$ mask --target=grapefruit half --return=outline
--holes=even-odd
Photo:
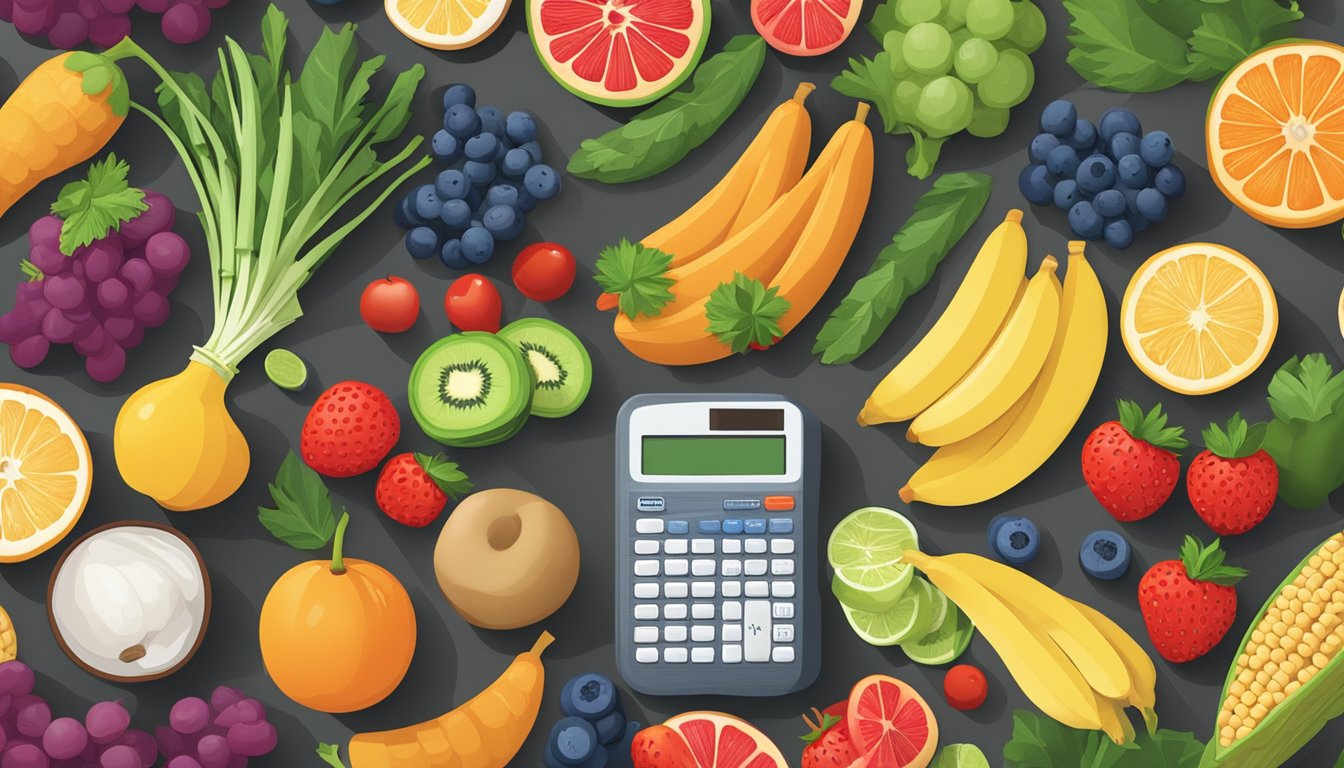
[[[922,697],[904,682],[885,675],[873,675],[858,682],[851,691],[846,720],[852,742],[864,756],[862,764],[870,768],[926,768],[935,756],[938,739],[938,727],[932,712]]]
[[[799,56],[816,56],[832,50],[838,46],[850,35],[856,24],[862,4],[861,0],[751,0],[751,13],[754,26],[770,46],[783,53]]]
[[[696,711],[676,715],[663,724],[680,733],[685,740],[699,768],[788,768],[788,764],[772,741],[752,725],[736,717],[718,712]]]
[[[708,37],[710,18],[710,0],[529,0],[527,10],[530,36],[542,64],[563,87],[583,99],[608,106],[638,106],[655,100],[677,88],[690,74],[703,53]]]

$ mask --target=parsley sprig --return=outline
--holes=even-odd
[[[602,249],[596,264],[597,273],[594,279],[605,292],[619,296],[619,311],[634,320],[638,315],[657,316],[673,298],[670,288],[675,281],[665,275],[671,264],[671,254],[622,238],[619,244]]]
[[[51,207],[51,212],[63,219],[59,245],[62,254],[69,256],[78,248],[104,237],[147,209],[142,190],[130,186],[128,182],[129,164],[110,153],[105,160],[89,164],[87,178],[66,184]]]
[[[738,272],[730,282],[721,284],[710,294],[705,311],[709,324],[707,330],[737,353],[744,353],[750,348],[767,348],[783,335],[779,321],[791,305],[788,300],[778,295],[778,287],[765,287],[762,282]]]

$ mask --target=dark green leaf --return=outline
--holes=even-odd
[[[1161,403],[1156,404],[1146,413],[1134,402],[1122,399],[1117,401],[1117,408],[1120,424],[1131,436],[1173,453],[1177,453],[1188,446],[1188,442],[1183,436],[1184,428],[1180,426],[1167,427],[1168,416],[1163,412]]]
[[[307,550],[320,549],[330,542],[335,533],[338,514],[334,513],[329,492],[320,476],[290,451],[278,471],[275,482],[268,485],[275,508],[259,507],[259,519],[272,535],[296,549]]]
[[[322,128],[324,139],[336,147],[343,147],[347,142],[341,131],[346,88],[355,64],[356,44],[353,25],[346,24],[336,33],[325,27],[305,63],[301,74],[295,84],[295,101],[297,110],[311,118]]]
[[[262,22],[263,51],[271,72],[270,82],[273,88],[278,88],[283,70],[284,56],[287,40],[288,18],[273,4],[268,6]]]
[[[67,184],[51,207],[51,211],[64,220],[60,235],[60,251],[67,256],[71,255],[76,249],[106,236],[110,232],[119,230],[120,226],[149,208],[143,201],[144,192],[128,184],[129,165],[110,153],[105,160],[90,164],[86,178]]]
[[[609,246],[603,249],[596,264],[597,273],[594,279],[605,292],[619,295],[619,310],[632,320],[639,315],[657,316],[665,305],[674,298],[669,289],[675,281],[665,276],[671,262],[671,255],[654,248],[649,248],[624,238],[615,246]]]
[[[1116,745],[1100,732],[1075,729],[1033,712],[1018,710],[1013,712],[1013,728],[1011,740],[1003,748],[1005,768],[1197,768],[1205,746],[1189,733],[1160,729],[1151,734],[1141,733],[1132,741],[1124,745]]]
[[[1227,459],[1236,459],[1250,456],[1260,450],[1264,439],[1266,428],[1266,424],[1248,425],[1239,413],[1234,413],[1228,420],[1225,428],[1213,423],[1202,432],[1206,448],[1215,455]]]
[[[789,301],[778,295],[778,287],[767,287],[759,280],[735,272],[732,281],[720,285],[711,292],[705,308],[705,314],[710,323],[706,329],[736,353],[745,353],[754,345],[758,347],[769,347],[783,334],[779,321],[791,305]]]
[[[1275,373],[1268,387],[1269,404],[1278,419],[1285,421],[1299,420],[1310,422],[1320,421],[1337,410],[1344,395],[1344,372],[1337,374],[1321,353],[1306,356],[1300,360],[1292,358]]]
[[[1192,580],[1209,582],[1225,586],[1233,585],[1249,574],[1245,569],[1224,564],[1226,552],[1221,549],[1220,539],[1215,539],[1210,545],[1206,546],[1193,536],[1186,535],[1179,553],[1187,575]]]
[[[425,472],[446,495],[455,500],[460,498],[472,490],[473,484],[455,462],[448,461],[441,456],[432,456],[422,453],[414,453],[415,459]]]

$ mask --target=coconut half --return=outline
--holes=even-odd
[[[64,552],[53,571],[47,594],[48,619],[58,644],[75,663],[97,677],[120,682],[138,682],[158,679],[176,672],[194,656],[205,634],[211,607],[210,580],[199,552],[187,537],[170,527],[151,522],[131,521],[102,526],[81,537]]]

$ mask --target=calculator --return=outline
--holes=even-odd
[[[630,398],[618,413],[616,463],[616,646],[619,673],[634,690],[653,695],[777,696],[805,688],[815,680],[820,666],[819,594],[816,574],[818,476],[820,431],[816,417],[788,398],[765,394],[643,395]]]

